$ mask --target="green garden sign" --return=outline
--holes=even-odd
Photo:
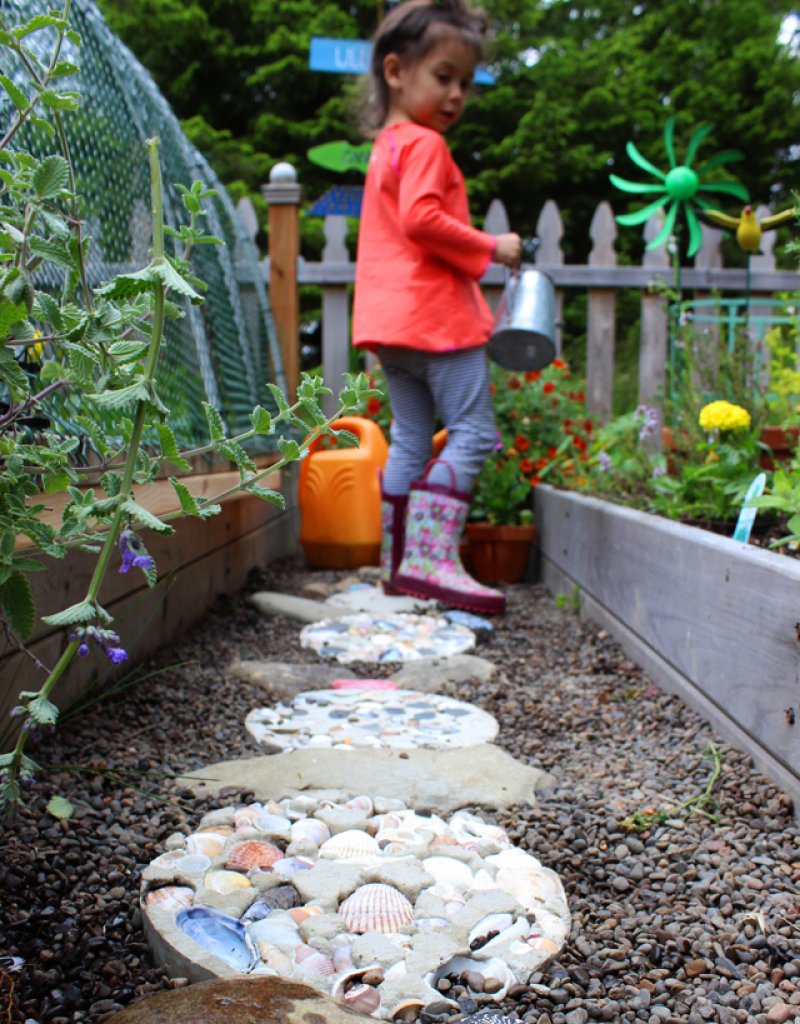
[[[365,174],[367,170],[372,144],[366,143],[355,145],[345,141],[335,141],[314,147],[308,151],[307,156],[310,161],[326,169],[341,173],[352,170]]]

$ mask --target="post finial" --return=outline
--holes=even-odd
[[[297,173],[294,167],[289,163],[284,161],[276,163],[272,168],[270,172],[270,183],[276,184],[295,183],[297,180]]]

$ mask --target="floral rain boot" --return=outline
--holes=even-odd
[[[501,615],[505,609],[505,596],[499,591],[480,584],[465,571],[459,555],[460,542],[469,507],[469,496],[446,486],[428,483],[424,480],[413,483],[408,500],[404,557],[392,582],[397,592],[434,600],[472,612]]]
[[[386,595],[395,596],[400,593],[392,583],[403,555],[405,536],[405,526],[408,495],[393,495],[382,493],[382,518],[380,564],[380,576],[383,590]]]

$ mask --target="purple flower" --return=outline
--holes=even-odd
[[[651,475],[653,479],[657,479],[657,478],[666,474],[666,468],[660,465],[656,465],[653,469]]]
[[[504,445],[501,436],[499,432],[497,432],[496,435],[497,440],[494,446],[494,451],[501,451],[504,449]]]
[[[121,573],[126,573],[132,568],[151,569],[154,565],[153,559],[145,550],[141,541],[133,531],[126,527],[121,533],[119,539],[119,547],[122,560],[119,571]]]
[[[79,645],[77,651],[78,656],[83,657],[88,656],[90,650],[89,645],[84,638]]]
[[[103,648],[110,661],[114,664],[120,664],[122,661],[127,660],[128,656],[127,652],[121,647],[110,647],[104,646]]]
[[[639,441],[642,443],[657,433],[659,422],[659,414],[657,409],[642,404],[637,407],[636,412],[643,420],[639,435]]]
[[[601,451],[598,456],[599,469],[603,472],[607,472],[612,466],[612,459],[605,451]]]

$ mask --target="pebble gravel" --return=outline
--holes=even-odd
[[[654,1024],[775,1024],[800,1020],[800,832],[788,798],[758,772],[745,754],[725,741],[678,698],[658,690],[603,629],[581,621],[568,602],[561,608],[541,585],[507,587],[509,610],[475,652],[501,669],[492,682],[448,684],[447,695],[474,703],[498,717],[500,744],[519,760],[552,773],[556,783],[536,803],[490,814],[518,843],[560,874],[574,923],[566,948],[546,969],[512,990],[497,1010],[531,1024],[587,1024],[592,1020]],[[113,684],[115,692],[71,715],[31,753],[52,770],[27,795],[28,802],[12,823],[0,826],[0,1020],[1,1024],[95,1022],[148,993],[185,984],[154,967],[143,933],[137,899],[141,872],[175,830],[188,832],[206,810],[240,800],[241,790],[202,800],[175,786],[170,776],[220,760],[258,754],[242,723],[252,707],[265,704],[265,690],[225,676],[226,665],[238,658],[314,664],[317,656],[299,648],[297,622],[261,618],[241,593],[218,604],[169,648]],[[248,588],[300,593],[310,584],[323,589],[342,577],[286,560],[251,578]],[[678,811],[638,832],[622,826],[626,818],[679,807],[703,792],[712,774],[711,744],[718,753],[720,773],[708,803],[688,816]],[[43,810],[53,791],[70,798],[77,811],[69,822],[55,822]],[[447,992],[467,1015],[476,1009],[456,979]],[[430,1007],[424,1024],[456,1019],[447,1003]],[[345,674],[390,675],[388,667],[354,665]]]

